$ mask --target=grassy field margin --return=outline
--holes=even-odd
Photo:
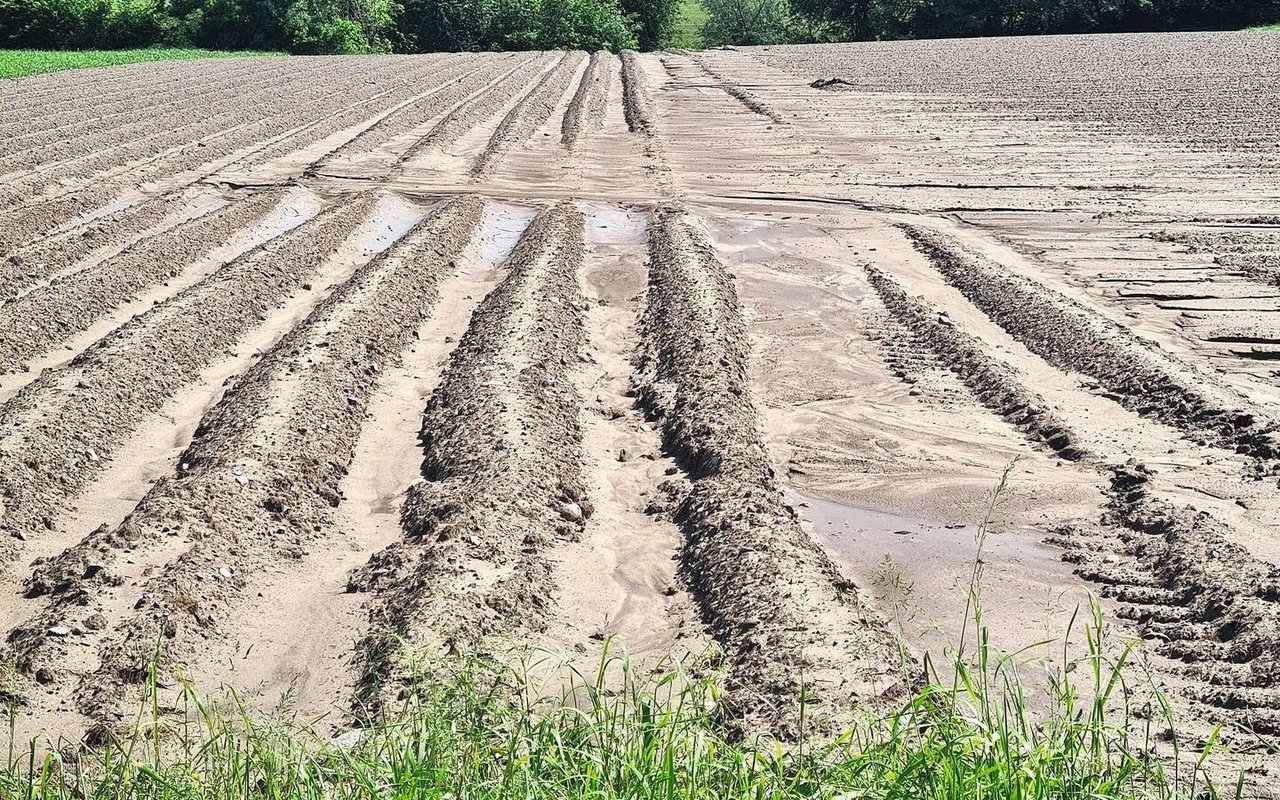
[[[287,54],[255,51],[216,51],[188,48],[148,48],[131,50],[54,51],[46,50],[0,50],[0,79],[67,70],[118,65],[151,61],[207,58],[283,56]]]

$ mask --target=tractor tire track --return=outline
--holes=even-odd
[[[1216,389],[1209,380],[1088,308],[1026,278],[1011,273],[984,256],[954,244],[936,232],[909,224],[901,227],[937,270],[990,318],[1051,365],[1089,375],[1111,391],[1116,402],[1141,415],[1151,417],[1194,436],[1202,436],[1220,445],[1267,461],[1280,457],[1278,423],[1262,409],[1251,410],[1240,407],[1246,402]]]

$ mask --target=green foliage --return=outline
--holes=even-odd
[[[700,0],[708,19],[703,27],[702,35],[706,46],[779,44],[797,40],[793,33],[795,26],[792,12],[787,0]]]
[[[0,0],[0,47],[51,49],[121,49],[160,44],[178,46],[194,45],[212,49],[285,49],[301,53],[379,52],[389,50],[393,0]]]
[[[1200,770],[1154,756],[1153,742],[1135,732],[1129,704],[1149,701],[1122,678],[1132,647],[1110,648],[1098,606],[1085,627],[1086,651],[1043,669],[1043,696],[1033,700],[1019,673],[1030,657],[998,653],[991,645],[974,606],[971,650],[956,647],[945,675],[931,670],[919,691],[885,716],[861,712],[843,736],[784,748],[766,738],[733,742],[719,726],[721,687],[709,677],[695,677],[673,659],[642,675],[612,644],[594,673],[585,674],[544,661],[518,669],[454,659],[435,664],[402,708],[378,725],[332,742],[288,718],[262,718],[235,701],[214,705],[186,686],[175,719],[157,717],[153,703],[133,740],[84,754],[74,766],[57,754],[22,754],[0,774],[0,797],[30,800],[382,800],[560,800],[564,798],[698,800],[819,799],[912,800],[1186,800],[1209,795]],[[545,691],[533,676],[565,689]],[[1157,694],[1154,715],[1168,721]]]
[[[672,45],[682,6],[681,0],[622,0],[622,10],[635,22],[638,49],[651,50]]]
[[[556,49],[617,50],[637,47],[634,20],[625,16],[617,0],[407,0],[395,26],[400,36],[394,45],[399,52]]]
[[[1230,3],[1219,0],[793,0],[795,10],[812,21],[834,26],[840,38],[861,39],[914,37],[922,38],[1175,30],[1232,30],[1280,20],[1280,0],[1236,0]]]
[[[219,57],[269,56],[277,54],[260,51],[215,51],[187,48],[148,48],[133,50],[90,50],[68,51],[32,50],[0,50],[0,79],[72,69],[99,67],[150,61]],[[0,687],[3,687],[4,667],[0,665]],[[5,689],[0,688],[0,697]]]
[[[692,49],[700,49],[706,46],[703,30],[709,18],[701,0],[683,0],[680,6],[679,12],[668,41],[668,46],[677,48]]]

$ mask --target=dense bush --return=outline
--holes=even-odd
[[[190,45],[223,50],[254,49],[288,50],[300,53],[339,53],[389,51],[388,34],[392,26],[393,0],[0,0],[0,47],[56,49],[102,48],[110,49],[164,45]]]
[[[637,5],[627,14],[617,0],[0,0],[0,48],[60,49],[145,47],[151,45],[188,45],[221,50],[259,49],[288,51],[300,54],[499,49],[618,49],[657,45],[673,18],[678,0],[631,0]]]
[[[925,38],[1097,32],[1122,32],[1172,30],[1227,30],[1280,21],[1280,0],[1051,0],[792,0],[795,11],[812,21],[830,25],[835,36],[840,39]]]
[[[618,50],[637,47],[636,21],[626,16],[616,0],[405,0],[395,26],[395,50],[402,52],[552,49]]]
[[[408,52],[579,48],[586,49],[659,48],[677,41],[683,0],[0,0],[0,47],[45,49],[128,48],[161,45],[227,50],[286,50],[297,53]],[[800,41],[1151,30],[1228,29],[1280,21],[1280,0],[874,0],[701,0],[707,16],[701,35],[707,44],[762,44]]]

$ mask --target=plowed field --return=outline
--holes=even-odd
[[[376,714],[420,668],[413,653],[494,652],[510,640],[594,659],[610,634],[620,634],[640,658],[717,644],[738,724],[794,730],[802,684],[818,717],[897,696],[918,676],[918,658],[956,636],[987,494],[1013,461],[984,552],[986,618],[1002,648],[1059,635],[1092,590],[1119,639],[1144,638],[1140,666],[1168,690],[1191,735],[1217,725],[1263,777],[1271,771],[1280,728],[1280,58],[1275,35],[1256,33],[834,45],[644,54],[545,53],[309,58],[144,64],[0,82],[0,620],[23,707],[18,736],[94,738],[129,722],[154,662],[162,688],[184,676],[334,723]]]

